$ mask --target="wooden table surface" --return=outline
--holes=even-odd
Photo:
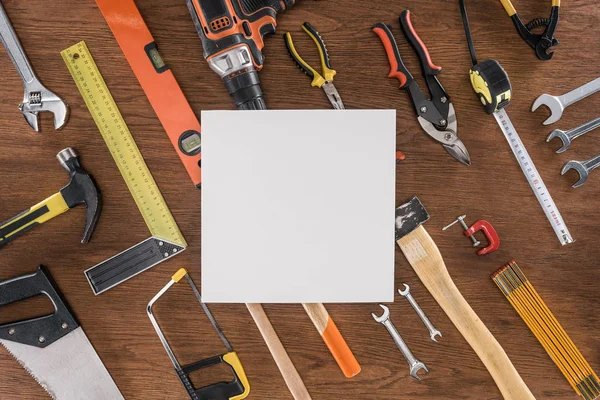
[[[567,108],[561,121],[550,127],[542,126],[546,111],[529,112],[532,101],[541,93],[562,94],[599,76],[600,9],[594,0],[565,0],[557,33],[561,43],[552,62],[540,62],[518,34],[497,0],[467,2],[478,55],[499,60],[510,75],[515,96],[507,110],[577,242],[561,247],[492,116],[485,115],[468,82],[469,56],[456,1],[302,1],[278,19],[280,33],[290,30],[302,55],[317,66],[316,49],[301,29],[301,22],[310,21],[325,38],[337,76],[335,82],[347,108],[397,108],[397,143],[407,157],[397,170],[397,202],[402,203],[417,193],[432,216],[425,226],[437,243],[458,288],[503,347],[537,399],[573,399],[577,397],[554,364],[491,280],[489,275],[512,259],[516,260],[594,369],[600,373],[598,294],[600,248],[598,241],[600,171],[581,188],[571,189],[576,175],[560,176],[561,166],[570,159],[583,160],[600,153],[600,130],[578,139],[566,153],[554,155],[559,143],[545,144],[545,137],[553,128],[570,129],[598,116],[600,94]],[[194,188],[94,1],[2,1],[37,74],[49,88],[64,97],[71,107],[71,118],[63,131],[53,131],[51,117],[44,115],[40,134],[27,127],[16,106],[22,98],[22,84],[5,51],[0,51],[2,69],[0,109],[0,221],[8,218],[54,193],[68,182],[54,155],[69,145],[78,150],[84,167],[93,174],[102,189],[105,207],[90,244],[79,244],[85,217],[81,206],[37,228],[0,250],[0,280],[35,271],[39,264],[47,265],[98,353],[126,399],[182,399],[187,397],[146,315],[145,305],[179,267],[187,267],[196,282],[200,283],[200,192]],[[345,379],[300,305],[264,305],[267,313],[314,399],[497,399],[502,398],[486,369],[418,279],[401,253],[396,251],[396,287],[406,281],[426,313],[444,336],[433,344],[417,316],[402,298],[390,306],[393,320],[416,356],[432,370],[420,383],[409,377],[407,365],[386,331],[369,316],[377,304],[332,304],[327,307],[363,367],[360,375]],[[190,247],[184,253],[99,296],[93,295],[82,271],[148,237],[148,231],[86,107],[58,52],[85,39]],[[390,71],[380,41],[369,29],[378,20],[392,25],[407,67],[420,77],[416,56],[402,36],[396,18],[405,7],[412,9],[414,26],[430,50],[433,62],[445,68],[439,77],[456,107],[460,136],[472,156],[471,168],[457,163],[420,129],[407,94],[386,74]],[[219,78],[208,67],[184,1],[139,1],[138,7],[195,111],[234,108]],[[210,307],[243,363],[252,386],[251,399],[291,399],[274,362],[244,305],[214,305]],[[155,311],[181,362],[191,362],[225,350],[186,285],[169,291]],[[309,86],[309,79],[298,70],[286,52],[281,34],[266,38],[266,64],[260,76],[268,105],[274,109],[331,108],[323,92]],[[44,392],[5,350],[0,350],[0,399],[44,398]],[[466,212],[468,222],[486,218],[495,226],[503,242],[497,253],[479,257],[457,226],[444,233],[440,228]],[[549,15],[550,1],[520,0],[514,2],[524,19]],[[33,303],[1,310],[0,323],[29,314],[48,305]],[[198,381],[207,384],[223,371],[212,371]]]

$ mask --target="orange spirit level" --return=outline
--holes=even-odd
[[[138,10],[133,0],[95,0],[131,67],[194,184],[199,188],[201,184],[201,151],[200,124],[183,93],[168,65],[162,60],[153,37]]]

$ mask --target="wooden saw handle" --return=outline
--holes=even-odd
[[[301,378],[269,320],[261,304],[251,303],[247,303],[246,305],[273,357],[287,386],[295,400],[312,400]]]
[[[438,248],[423,226],[420,226],[397,241],[400,248],[420,279],[438,303],[484,364],[494,380],[505,400],[536,400],[524,382],[501,346],[469,305],[451,279]]]

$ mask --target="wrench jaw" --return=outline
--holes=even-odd
[[[585,183],[588,177],[588,171],[582,163],[578,161],[570,161],[566,164],[565,164],[561,171],[561,175],[565,175],[568,171],[572,169],[576,170],[579,174],[580,178],[576,183],[572,185],[573,188],[577,188]]]
[[[403,284],[405,289],[403,291],[399,289],[398,288],[398,292],[401,296],[405,297],[410,293],[410,289],[409,285],[405,284]]]
[[[443,337],[441,332],[437,329],[430,332],[430,339],[435,342],[437,343],[437,341],[436,336]]]
[[[571,140],[567,134],[563,131],[559,129],[556,129],[550,133],[546,139],[546,142],[550,142],[551,140],[555,138],[559,138],[562,142],[562,147],[557,150],[556,153],[558,154],[563,152],[570,148]]]
[[[557,122],[562,116],[564,108],[561,102],[558,97],[546,94],[542,94],[533,103],[531,111],[534,112],[542,105],[545,105],[550,111],[550,115],[543,123],[543,125],[548,125]]]
[[[417,374],[420,370],[424,370],[425,371],[425,375],[429,373],[429,371],[424,363],[421,362],[417,360],[411,367],[410,370],[410,375],[414,378],[421,381],[421,377]]]
[[[389,309],[388,307],[382,304],[380,304],[380,306],[384,311],[383,315],[379,317],[376,316],[375,313],[371,313],[372,316],[376,322],[381,323],[382,323],[388,319],[389,319],[390,314]]]
[[[18,107],[22,113],[26,121],[36,132],[40,132],[39,125],[39,112],[49,112],[53,113],[54,119],[54,126],[56,130],[61,129],[67,122],[69,114],[69,108],[67,103],[58,96],[41,85],[41,90],[31,90],[26,88],[23,101]]]

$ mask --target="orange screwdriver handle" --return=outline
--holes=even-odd
[[[495,251],[499,248],[500,242],[499,236],[493,226],[488,221],[484,220],[478,220],[470,227],[464,231],[464,235],[468,237],[472,235],[478,231],[482,231],[486,237],[488,241],[488,246],[482,249],[477,252],[478,255],[484,255]]]

